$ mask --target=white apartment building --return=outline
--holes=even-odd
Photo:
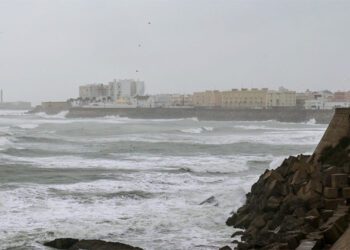
[[[92,84],[84,85],[79,87],[79,97],[85,99],[87,98],[91,100],[94,99],[99,100],[104,98],[108,98],[114,101],[122,100],[129,100],[136,96],[140,96],[144,95],[145,90],[145,86],[144,82],[136,80],[128,79],[122,80],[114,80],[108,84]]]
[[[144,82],[136,80],[129,79],[119,80],[114,79],[113,81],[109,83],[110,95],[111,96],[113,100],[117,100],[121,98],[129,98],[129,99],[135,96],[143,96],[145,92],[145,86]]]
[[[168,107],[172,106],[172,94],[156,94],[151,96],[152,102],[152,107]]]
[[[332,110],[336,108],[343,108],[350,107],[350,102],[342,101],[328,101],[327,99],[319,98],[318,99],[306,100],[305,103],[305,109],[320,110]]]

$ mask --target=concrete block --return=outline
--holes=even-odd
[[[316,245],[316,241],[307,239],[306,240],[302,240],[300,244],[296,249],[297,250],[310,250],[314,249],[315,245]]]
[[[306,217],[305,218],[305,222],[311,226],[315,228],[317,228],[319,226],[320,218],[316,216],[308,216]]]
[[[335,224],[333,224],[326,228],[323,232],[326,243],[330,244],[334,244],[341,236],[343,232],[340,231]]]
[[[347,187],[348,185],[348,175],[346,174],[332,174],[331,179],[331,183],[333,188],[340,188]]]
[[[334,199],[338,197],[338,190],[337,188],[325,187],[324,190],[324,196],[329,199]]]
[[[330,210],[335,210],[338,206],[339,205],[345,205],[345,201],[346,200],[338,198],[340,199],[324,199],[324,205],[325,209]]]
[[[322,210],[321,215],[324,221],[326,221],[331,217],[333,216],[334,212],[334,210],[330,210],[324,209],[326,210]]]
[[[349,174],[350,172],[350,164],[345,164],[347,165],[343,166],[343,169],[345,173]]]
[[[350,187],[346,187],[342,189],[342,197],[345,199],[350,199]]]

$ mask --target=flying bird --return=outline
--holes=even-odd
[[[148,22],[148,24],[151,24],[151,22]]]

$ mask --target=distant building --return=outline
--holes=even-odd
[[[145,96],[140,96],[138,95],[134,97],[134,101],[136,102],[136,107],[148,108],[152,107],[153,103],[152,103],[153,101],[151,97],[147,95]]]
[[[304,105],[305,109],[312,109],[314,110],[325,109],[325,106],[326,100],[325,100],[321,98],[317,99],[305,100],[305,104]]]
[[[4,102],[4,94],[2,88],[0,91],[0,109],[15,110],[28,110],[32,109],[31,103],[29,102],[25,102],[21,101],[17,102]]]
[[[170,106],[176,107],[183,106],[192,106],[192,95],[178,94],[171,94],[171,101]]]
[[[31,103],[29,102],[1,102],[0,105],[0,109],[17,110],[28,110],[32,109]]]
[[[69,110],[67,109],[71,108],[71,104],[67,102],[42,102],[41,105],[43,109],[50,109],[65,110]]]
[[[295,107],[296,105],[296,92],[294,91],[290,91],[286,89],[280,87],[278,91],[275,91],[271,90],[267,92],[267,106],[270,107]]]
[[[151,96],[152,100],[152,107],[171,107],[172,105],[172,94],[156,94]]]
[[[184,95],[184,106],[193,106],[193,95]]]
[[[222,105],[222,95],[220,91],[216,90],[208,90],[204,92],[195,92],[193,95],[192,100],[193,106],[198,107],[221,107]]]
[[[123,80],[113,80],[113,81],[109,83],[109,86],[110,94],[113,100],[117,100],[121,98],[131,98],[138,95],[140,96],[144,95],[145,91],[145,86],[144,82],[130,79],[125,79]]]
[[[333,100],[331,101],[338,102],[350,102],[350,91],[338,91],[334,93]]]
[[[304,109],[305,107],[305,101],[309,99],[309,96],[305,93],[300,92],[302,93],[296,93],[296,107],[300,109]]]
[[[310,100],[306,100],[305,103],[305,109],[320,110],[330,110],[338,108],[343,108],[350,107],[350,102],[334,101],[330,101],[320,98],[318,99]]]
[[[144,82],[136,80],[128,79],[122,80],[114,80],[106,84],[98,83],[100,84],[91,84],[83,85],[79,87],[79,97],[84,100],[97,101],[110,100],[114,102],[130,102],[133,97],[138,95],[140,96],[144,95],[145,90],[145,86]]]
[[[241,90],[235,89],[230,90],[232,91],[225,91],[221,92],[222,94],[222,107],[227,108],[250,108],[257,109],[266,108],[267,106],[267,96],[268,90],[267,88],[259,89],[255,89],[257,88],[250,89],[242,88]]]
[[[102,84],[87,84],[89,85],[84,85],[79,87],[79,97],[83,98],[96,99],[97,99],[109,96],[109,86]]]
[[[305,109],[324,110],[329,110],[342,107],[350,107],[350,96],[349,92],[342,92],[340,91],[333,93],[327,90],[326,91],[312,92],[311,93],[308,100],[305,101]]]

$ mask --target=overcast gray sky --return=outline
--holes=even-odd
[[[294,0],[287,1],[251,0],[158,0],[0,0],[0,87],[4,89],[6,100],[27,100],[36,102],[46,100],[64,100],[78,95],[78,86],[85,83],[106,82],[114,78],[137,78],[145,81],[148,94],[172,92],[189,93],[193,91],[205,89],[227,89],[245,87],[263,87],[276,88],[280,86],[298,90],[313,89],[328,89],[335,90],[350,89],[350,1]]]

